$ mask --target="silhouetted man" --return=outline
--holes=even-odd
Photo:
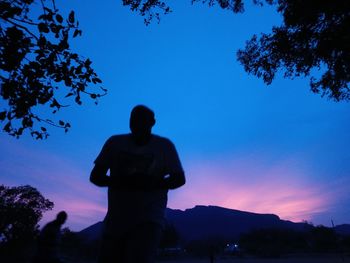
[[[42,263],[61,263],[62,261],[60,260],[58,251],[59,249],[61,233],[61,229],[62,225],[66,222],[67,217],[67,213],[64,211],[62,211],[57,214],[56,219],[46,224],[41,231],[38,239],[38,243],[37,254],[33,262]]]
[[[153,111],[142,105],[138,105],[131,111],[130,122],[131,134],[117,135],[110,137],[103,146],[102,150],[95,161],[95,165],[91,173],[90,179],[92,183],[98,186],[108,186],[108,211],[104,222],[105,226],[99,260],[100,263],[112,262],[125,263],[150,263],[154,261],[164,221],[164,215],[167,202],[167,195],[168,189],[175,189],[185,184],[185,177],[176,149],[170,140],[151,133],[155,120]],[[111,176],[106,176],[109,169]]]

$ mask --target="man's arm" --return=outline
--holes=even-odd
[[[108,167],[98,164],[95,164],[95,165],[91,172],[90,177],[90,182],[96,185],[96,186],[105,187],[110,185],[110,178],[111,177],[107,176]]]
[[[143,190],[155,190],[160,188],[163,189],[175,189],[180,187],[185,184],[186,180],[183,172],[173,173],[159,179],[155,182],[149,179],[149,177],[142,175],[136,176],[131,178],[127,177],[122,177],[112,183],[111,177],[107,175],[108,168],[96,163],[90,175],[90,182],[98,186],[103,187],[111,186],[113,184],[113,186],[125,189]]]
[[[148,177],[142,174],[138,175],[131,176],[121,176],[112,180],[111,176],[107,176],[108,168],[100,164],[96,164],[92,170],[90,177],[90,182],[97,186],[104,187],[112,186],[120,189],[127,190],[153,190],[161,186],[155,184],[154,182],[150,181]],[[162,188],[164,187],[166,186],[162,186]]]
[[[178,188],[182,186],[186,183],[186,179],[184,173],[185,172],[176,172],[178,173],[173,173],[165,176],[160,182],[160,184],[161,188],[170,189],[174,189]]]
[[[182,186],[186,183],[185,175],[175,146],[170,140],[166,139],[165,144],[164,153],[166,158],[165,159],[165,170],[166,174],[162,177],[160,181],[161,185],[162,188],[169,189],[174,189],[178,188]]]

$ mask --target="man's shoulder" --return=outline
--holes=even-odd
[[[107,141],[111,143],[124,141],[128,139],[129,138],[129,134],[116,134],[118,135],[113,135],[109,137]]]
[[[154,141],[159,144],[166,145],[173,145],[173,144],[171,140],[165,137],[154,134],[153,135]]]
[[[41,231],[42,233],[46,233],[54,231],[58,228],[59,230],[60,226],[56,223],[55,219],[54,221],[49,222],[45,225]]]
[[[44,227],[43,229],[52,228],[54,226],[55,222],[55,220],[48,222]]]
[[[108,138],[105,142],[104,144],[104,148],[105,150],[112,149],[116,149],[120,147],[123,147],[123,145],[127,144],[127,143],[129,139],[129,135],[127,134],[119,134],[117,135],[113,135]]]

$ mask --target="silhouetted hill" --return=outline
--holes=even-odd
[[[336,233],[343,235],[350,235],[350,224],[341,224],[343,225],[339,225],[335,226],[335,229]]]
[[[303,231],[311,228],[311,226],[305,223],[298,223],[282,220],[276,215],[272,214],[260,214],[230,209],[214,206],[194,206],[196,207],[184,211],[180,210],[168,209],[166,211],[167,222],[174,225],[180,236],[185,241],[196,240],[217,237],[228,239],[236,239],[241,233],[245,233],[255,229],[268,228],[282,228]],[[102,231],[102,222],[99,222],[79,232],[79,234],[84,240],[89,241],[98,239]]]
[[[80,237],[84,242],[88,242],[96,240],[100,238],[102,233],[103,224],[104,223],[100,221],[80,231],[78,234]]]
[[[168,222],[175,226],[182,239],[187,241],[192,240],[198,240],[216,237],[219,237],[227,239],[234,239],[238,238],[240,234],[248,232],[255,229],[270,228],[279,228],[290,229],[299,231],[303,231],[311,228],[311,226],[305,223],[294,223],[289,221],[281,220],[277,215],[271,214],[260,214],[230,209],[214,206],[194,206],[196,207],[184,211],[178,210],[167,209],[167,214]]]

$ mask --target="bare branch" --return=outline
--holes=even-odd
[[[13,17],[11,18],[9,18],[18,22],[24,23],[37,26],[39,23],[34,23],[30,21],[26,20],[22,19],[24,20],[17,19]]]

